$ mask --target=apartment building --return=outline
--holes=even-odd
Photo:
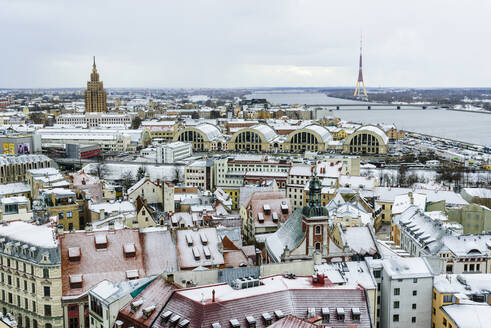
[[[313,171],[311,165],[293,165],[290,170],[289,173],[286,186],[286,196],[290,201],[294,210],[300,208],[304,206],[304,189],[307,184],[313,176]]]
[[[0,256],[1,260],[0,273],[0,287],[1,291],[0,306],[3,313],[11,313],[17,322],[18,327],[35,328],[63,328],[63,314],[61,304],[62,287],[61,278],[61,259],[55,229],[50,223],[42,225],[31,224],[26,222],[16,221],[0,226]]]
[[[433,283],[433,276],[429,266],[425,260],[421,258],[399,258],[395,257],[382,260],[381,283],[381,301],[380,328],[425,327],[430,327],[431,323],[432,289]]]

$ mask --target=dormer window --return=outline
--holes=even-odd
[[[104,234],[96,234],[95,237],[95,243],[96,249],[106,249],[108,245],[107,236]]]
[[[199,234],[200,234],[200,238],[203,245],[207,245],[208,241],[208,239],[206,235],[202,230]]]
[[[204,254],[206,259],[211,259],[211,254],[210,250],[208,246],[204,246],[203,248]]]
[[[81,288],[82,288],[83,276],[80,274],[76,274],[74,275],[70,275],[69,278],[70,288],[74,289]]]
[[[76,262],[80,261],[81,257],[81,252],[80,247],[70,247],[68,250],[69,261],[72,262]]]
[[[139,274],[138,270],[129,270],[127,271],[126,272],[126,277],[128,280],[132,280],[137,279],[139,278]]]
[[[135,257],[136,255],[136,248],[134,243],[128,243],[123,246],[123,248],[124,254],[126,258]]]
[[[360,319],[361,313],[359,308],[352,308],[352,312],[353,320],[356,321],[360,321]]]
[[[344,308],[337,308],[337,320],[342,321],[346,320],[345,319],[345,313]]]
[[[281,206],[281,210],[282,214],[288,214],[288,212],[289,208],[287,203],[285,202],[287,201],[282,201]]]
[[[266,215],[270,215],[271,213],[271,208],[269,204],[264,204],[263,207],[264,212]]]
[[[200,260],[200,255],[198,247],[197,248],[196,246],[192,248],[193,256],[196,261]]]

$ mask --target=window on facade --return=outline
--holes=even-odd
[[[50,297],[50,287],[48,286],[44,286],[44,296],[46,297]]]
[[[416,307],[417,307],[415,303],[412,304],[412,309],[416,309]]]
[[[49,278],[49,269],[45,268],[43,270],[43,278]]]
[[[375,278],[380,278],[381,274],[381,271],[379,270],[374,270],[373,273]]]
[[[417,291],[415,290],[413,290],[413,296],[417,296]]]
[[[395,288],[394,290],[394,294],[395,296],[400,295],[400,288]]]
[[[417,278],[413,278],[413,283],[417,283],[418,279],[417,281]]]
[[[416,317],[412,317],[411,320],[412,323],[416,323]]]
[[[398,309],[400,305],[400,302],[398,301],[394,301],[393,306],[394,309]]]
[[[393,317],[393,322],[399,322],[399,315],[398,314],[394,314]]]
[[[316,235],[320,235],[321,233],[321,226],[317,225],[316,227],[315,225],[315,233]]]
[[[443,301],[444,303],[448,303],[452,302],[453,296],[454,295],[444,295],[443,297]]]
[[[44,305],[44,312],[45,316],[46,316],[50,317],[51,315],[51,305]],[[46,328],[48,328],[47,325],[48,325],[47,323]]]

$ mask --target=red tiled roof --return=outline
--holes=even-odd
[[[233,290],[224,284],[177,290],[171,297],[165,306],[161,309],[160,313],[172,312],[172,315],[179,315],[183,319],[191,320],[188,328],[194,328],[209,327],[216,322],[220,323],[222,327],[230,327],[230,319],[237,319],[244,328],[247,324],[246,317],[251,315],[256,321],[256,328],[265,328],[265,323],[262,317],[262,313],[268,313],[273,319],[273,323],[280,321],[275,316],[274,311],[279,310],[285,315],[293,315],[302,319],[307,318],[308,308],[315,308],[316,315],[320,314],[322,308],[328,307],[331,319],[327,325],[334,328],[347,328],[353,326],[360,328],[371,327],[371,323],[368,306],[364,290],[359,287],[344,288],[334,287],[329,284],[319,287],[308,285],[308,277],[301,277],[294,280],[286,280],[280,276],[274,276],[260,280],[267,279],[275,284],[270,286],[268,282],[265,286],[253,287],[243,290]],[[350,312],[353,307],[359,308],[361,314],[360,321],[354,321]],[[343,308],[345,312],[345,321],[336,320],[336,308]],[[156,319],[151,328],[167,328],[168,324]],[[211,301],[213,290],[217,290],[215,302]]]
[[[150,284],[134,299],[124,307],[120,311],[116,319],[123,322],[122,328],[134,327],[137,328],[144,328],[149,327],[158,315],[159,313],[158,309],[165,305],[172,294],[177,288],[175,285],[166,283],[164,278],[161,277],[156,279]],[[148,318],[144,318],[142,309],[146,308],[155,304],[157,310],[152,313]],[[137,311],[131,311],[131,303],[139,300],[143,300],[143,304],[139,307]]]
[[[270,326],[268,327],[275,328],[317,328],[318,326],[296,317],[292,315],[289,315],[284,318],[276,322]]]
[[[62,280],[63,296],[77,296],[87,291],[98,283],[104,280],[115,282],[126,280],[126,272],[130,270],[138,270],[139,277],[146,277],[142,248],[140,241],[139,233],[137,229],[124,229],[122,230],[95,232],[74,232],[61,235],[60,240],[62,268]],[[107,248],[100,249],[96,249],[95,244],[95,235],[104,234],[107,239]],[[81,250],[80,261],[69,261],[69,248],[80,247]],[[134,244],[136,249],[136,253],[134,257],[124,257],[123,246],[130,243]],[[70,276],[82,275],[82,288],[70,288]]]

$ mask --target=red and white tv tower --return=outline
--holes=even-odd
[[[357,80],[354,93],[354,97],[356,97],[363,98],[361,94],[361,90],[360,87],[364,88],[363,89],[364,99],[368,99],[367,93],[363,79],[362,68],[362,36],[360,36],[360,50],[359,69],[358,80]]]

